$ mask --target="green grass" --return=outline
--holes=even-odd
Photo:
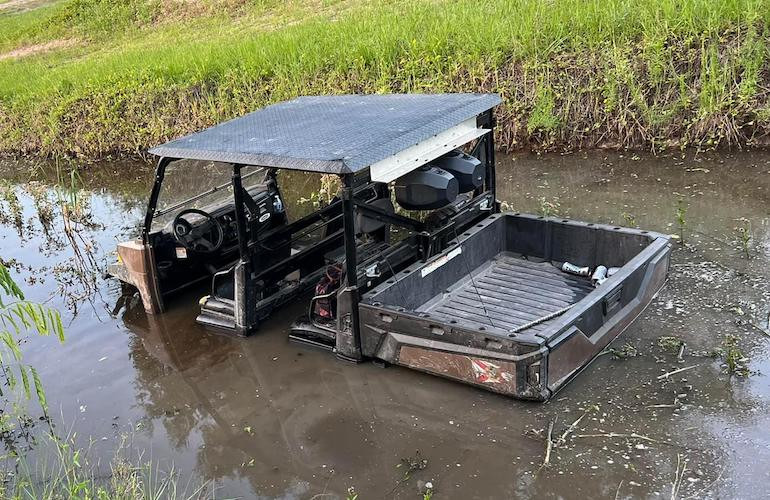
[[[74,47],[0,62],[0,119],[0,150],[93,156],[137,152],[157,142],[299,94],[357,92],[498,91],[506,101],[499,114],[503,147],[539,146],[567,147],[603,144],[637,147],[751,142],[767,128],[767,29],[770,18],[770,0],[561,0],[353,1],[297,3],[210,0],[194,15],[164,7],[168,2],[141,0],[68,0],[20,14],[0,15],[0,45],[6,50],[66,36],[79,40]]]
[[[0,471],[0,497],[13,500],[39,499],[44,500],[74,499],[115,500],[161,500],[217,498],[209,482],[183,484],[173,467],[168,470],[161,469],[158,464],[144,457],[144,453],[132,449],[127,438],[123,437],[108,467],[90,457],[91,447],[79,447],[74,433],[61,439],[52,432],[39,438],[36,451],[38,457],[32,459],[26,454],[13,453],[5,456],[4,466]]]

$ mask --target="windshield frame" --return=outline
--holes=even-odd
[[[150,241],[150,236],[153,232],[153,224],[156,218],[169,213],[168,206],[161,210],[157,210],[158,203],[164,181],[167,168],[174,162],[186,158],[164,157],[160,157],[157,164],[152,188],[150,194],[141,234],[141,244],[148,245]],[[260,165],[241,165],[233,163],[220,162],[233,168],[233,179],[237,176],[240,181],[240,167],[244,166],[249,167],[253,167],[257,170],[246,175],[250,176],[259,172],[265,172],[265,180],[270,174],[270,169]],[[209,194],[204,192],[197,195],[190,199],[184,201],[183,203],[189,203]],[[213,191],[224,189],[229,186],[233,186],[231,181],[215,187],[217,188]],[[240,198],[236,196],[234,201]],[[180,209],[178,205],[175,209]],[[239,211],[238,206],[235,211]]]
[[[153,219],[160,217],[176,210],[184,206],[189,203],[196,201],[216,192],[232,186],[232,179],[231,181],[223,183],[191,197],[159,210],[154,211]],[[267,169],[263,167],[257,167],[257,169],[245,175],[241,176],[241,180],[249,178],[257,174],[262,173],[267,174]],[[234,164],[228,164],[233,168]]]

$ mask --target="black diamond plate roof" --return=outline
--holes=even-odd
[[[149,153],[164,157],[205,160],[298,170],[340,174],[357,172],[481,113],[501,103],[498,94],[390,94],[378,95],[308,96],[272,105],[246,115],[150,149]]]

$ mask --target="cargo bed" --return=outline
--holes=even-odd
[[[664,283],[668,269],[670,244],[666,236],[646,231],[520,214],[493,214],[455,238],[445,251],[425,262],[416,263],[362,296],[360,308],[363,354],[521,398],[546,400],[589,362],[635,319]],[[620,267],[619,271],[596,288],[588,277],[576,276],[560,270],[564,261],[593,269],[597,266]]]
[[[553,315],[579,301],[594,289],[589,278],[566,274],[550,263],[533,261],[524,256],[507,252],[503,252],[473,271],[459,282],[417,309],[417,312],[430,313],[432,317],[449,322],[458,321],[513,330],[521,328],[546,316]],[[533,324],[528,330],[535,332],[543,331],[555,318]]]

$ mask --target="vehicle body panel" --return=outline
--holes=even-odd
[[[635,319],[665,282],[669,264],[670,244],[668,238],[659,234],[574,221],[517,214],[492,215],[456,239],[445,251],[426,262],[416,263],[362,297],[361,314],[364,354],[393,363],[455,379],[521,398],[543,400],[548,398],[597,355]],[[619,267],[619,271],[600,285],[583,294],[568,278],[559,288],[559,269],[551,263],[563,263],[567,259],[578,265],[595,267],[602,262]],[[492,261],[502,263],[509,282],[488,273]],[[526,263],[523,271],[508,265],[513,254]],[[594,251],[599,245],[614,251]],[[497,281],[509,288],[494,286]]]

